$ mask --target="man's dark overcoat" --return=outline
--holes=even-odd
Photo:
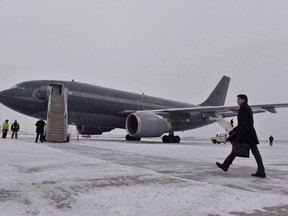
[[[240,106],[237,118],[238,122],[238,124],[236,128],[233,129],[236,131],[237,131],[239,138],[242,139],[243,142],[251,144],[259,144],[259,142],[254,126],[254,122],[252,110],[248,104],[244,102]]]

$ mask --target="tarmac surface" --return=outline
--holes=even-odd
[[[227,173],[217,168],[215,162],[222,162],[231,150],[230,144],[213,144],[207,141],[198,141],[187,138],[179,144],[164,144],[158,139],[149,139],[139,142],[127,142],[118,138],[73,139],[68,143],[33,143],[33,137],[24,137],[17,140],[5,139],[0,139],[0,171],[2,177],[0,183],[0,215],[164,215],[205,215],[209,216],[226,215],[254,216],[259,215],[288,215],[288,188],[287,184],[288,174],[288,142],[275,142],[272,148],[267,142],[262,142],[259,146],[266,169],[267,179],[251,177],[251,173],[256,172],[256,163],[252,154],[249,159],[236,158]]]

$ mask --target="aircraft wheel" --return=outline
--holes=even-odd
[[[181,140],[179,136],[175,136],[174,139],[175,144],[176,143],[180,143],[180,139]]]
[[[165,143],[170,143],[171,142],[169,138],[169,136],[165,135],[162,137],[162,142]]]

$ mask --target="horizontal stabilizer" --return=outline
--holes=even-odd
[[[277,112],[274,107],[263,107],[264,110],[271,113],[277,113]]]

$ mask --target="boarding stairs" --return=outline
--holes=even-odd
[[[63,142],[67,140],[67,130],[68,126],[67,117],[67,108],[68,90],[63,84],[59,83],[52,83],[48,88],[47,94],[48,100],[47,122],[46,131],[46,140],[52,142]]]
[[[226,131],[228,133],[233,130],[233,128],[231,124],[225,120],[223,119],[221,119],[216,122],[223,127]]]

